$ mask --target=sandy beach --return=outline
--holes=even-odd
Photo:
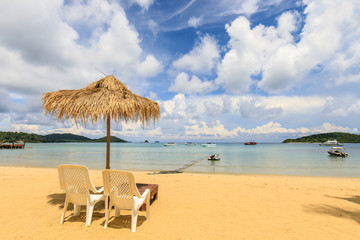
[[[90,227],[85,227],[85,209],[82,209],[81,216],[72,216],[72,211],[68,211],[64,225],[59,224],[65,196],[60,190],[57,169],[49,168],[0,167],[1,185],[1,216],[0,221],[1,239],[159,239],[318,239],[360,239],[360,178],[338,178],[249,175],[211,174],[188,173],[163,175],[149,175],[144,172],[134,172],[137,182],[159,184],[159,198],[152,203],[150,210],[150,220],[146,220],[145,213],[140,211],[136,233],[130,232],[130,220],[131,212],[122,211],[122,216],[118,218],[110,217],[109,229],[102,228],[105,220],[103,201],[96,206]],[[90,170],[91,178],[96,186],[102,186],[101,170]]]

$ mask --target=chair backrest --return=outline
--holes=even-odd
[[[137,189],[134,175],[130,172],[118,170],[112,170],[106,169],[108,170],[103,170],[104,194],[109,194],[110,197],[115,205],[119,206],[123,209],[132,209],[134,204],[134,200],[133,196],[140,197],[141,196]]]
[[[78,165],[59,165],[58,167],[60,183],[60,187],[65,191],[67,195],[74,204],[82,205],[86,205],[87,201],[87,198],[89,194],[89,190],[91,190],[93,185],[90,178],[88,168],[84,166]]]

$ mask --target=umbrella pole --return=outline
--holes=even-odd
[[[107,140],[106,157],[106,169],[110,169],[110,114],[108,114],[107,117]]]

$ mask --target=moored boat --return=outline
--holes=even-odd
[[[176,146],[177,144],[173,142],[169,142],[169,143],[162,144],[165,146]]]
[[[329,154],[333,156],[347,157],[348,155],[348,153],[344,152],[344,148],[342,147],[331,147],[328,151]]]
[[[216,147],[216,144],[214,143],[205,143],[201,145],[203,146],[201,147]]]
[[[321,146],[343,146],[343,145],[339,143],[336,139],[332,140],[329,140],[325,142],[318,144]]]
[[[255,145],[258,143],[254,141],[250,141],[248,142],[244,142],[244,145]]]
[[[188,146],[196,146],[196,143],[194,142],[186,142],[185,145]]]
[[[209,156],[208,160],[215,161],[219,161],[221,159],[219,154],[214,154],[210,156]]]

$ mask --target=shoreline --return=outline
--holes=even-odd
[[[81,240],[96,239],[152,239],[162,240],[183,239],[279,239],[325,240],[334,239],[360,239],[360,199],[359,188],[360,178],[322,177],[267,175],[189,173],[148,175],[145,171],[133,171],[137,183],[151,183],[159,185],[159,198],[152,203],[150,209],[150,220],[146,219],[145,212],[140,211],[136,233],[130,231],[131,212],[122,210],[120,218],[115,218],[112,210],[108,229],[102,228],[105,220],[103,202],[96,205],[90,228],[85,226],[85,208],[82,208],[80,216],[73,216],[71,207],[67,212],[65,224],[59,224],[65,196],[60,190],[57,168],[45,168],[0,166],[0,181],[2,188],[2,218],[0,218],[0,229],[4,239],[61,239],[68,238]],[[90,170],[90,176],[95,186],[102,186],[101,170]]]
[[[184,175],[188,174],[199,175],[205,175],[228,176],[250,176],[273,177],[287,177],[292,178],[290,177],[299,178],[320,178],[318,179],[324,178],[337,179],[335,178],[343,179],[356,180],[356,179],[360,180],[360,173],[358,177],[333,176],[323,176],[301,175],[297,175],[275,174],[267,174],[245,173],[230,173],[208,172],[202,172],[190,171],[175,173],[159,173],[153,174],[153,172],[158,172],[159,170],[154,171],[152,170],[138,170],[120,169],[122,170],[131,172],[144,174],[149,175]],[[3,168],[21,168],[32,169],[30,168],[37,169],[56,169],[57,171],[57,167],[39,166],[27,166],[7,165],[0,165],[0,169]],[[89,168],[88,166],[89,171],[100,171],[100,172],[106,168],[99,169],[97,168]],[[110,169],[117,170],[121,170],[117,168],[112,168]],[[82,165],[80,164],[74,164],[77,165]]]

